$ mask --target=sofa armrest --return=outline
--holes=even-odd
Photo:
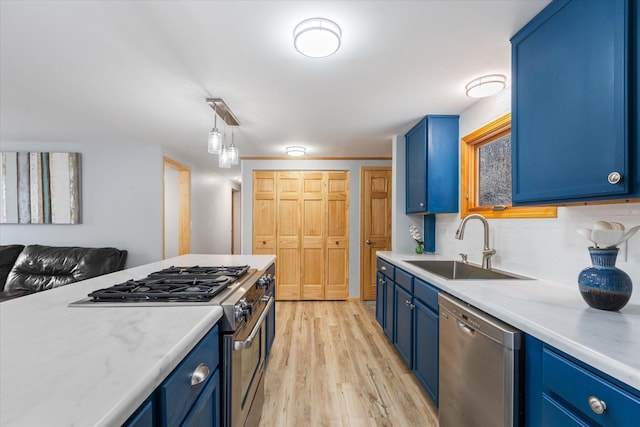
[[[35,292],[45,290],[120,270],[125,266],[127,252],[114,248],[57,247],[37,245],[29,245],[21,252],[7,278],[5,291],[28,291]]]

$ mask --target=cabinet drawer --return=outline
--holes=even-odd
[[[394,266],[391,264],[385,261],[378,257],[377,262],[377,271],[381,272],[383,274],[387,277],[393,280],[394,278]]]
[[[570,411],[561,404],[546,394],[543,394],[542,410],[543,414],[543,425],[546,427],[589,427],[588,425],[577,417]]]
[[[438,296],[439,290],[433,286],[422,280],[414,277],[414,296],[420,300],[430,308],[438,314]]]
[[[545,347],[542,357],[542,384],[561,399],[577,409],[581,414],[600,424],[610,426],[634,425],[640,418],[640,399],[605,379],[588,370],[587,370]],[[598,414],[591,409],[589,401],[592,396],[606,403],[606,408],[602,414]]]
[[[406,272],[400,269],[396,269],[395,274],[395,280],[396,284],[401,286],[410,293],[413,293],[413,276]]]
[[[173,426],[178,425],[188,412],[195,401],[203,390],[209,378],[214,375],[218,364],[219,354],[219,341],[217,325],[206,335],[175,369],[158,389],[161,411],[160,418],[162,426]],[[210,372],[208,378],[196,385],[191,386],[192,375],[201,363],[206,365]]]

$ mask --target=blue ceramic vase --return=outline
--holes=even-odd
[[[615,311],[619,310],[626,305],[630,298],[632,291],[632,284],[631,279],[627,273],[615,267],[615,264],[618,252],[618,248],[611,248],[603,249],[590,247],[589,250],[592,263],[591,267],[586,268],[580,272],[578,279],[579,288],[583,298],[589,306],[598,309],[611,311]]]

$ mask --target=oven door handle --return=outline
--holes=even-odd
[[[251,333],[247,339],[243,341],[234,341],[234,351],[237,351],[247,349],[251,347],[254,340],[260,329],[274,302],[273,297],[268,297],[268,301],[266,305],[254,327]]]

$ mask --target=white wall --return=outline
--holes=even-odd
[[[171,258],[179,255],[179,171],[171,167],[165,167],[164,170],[164,258]]]
[[[41,244],[59,246],[88,246],[97,247],[110,246],[128,250],[127,267],[134,266],[158,260],[162,258],[162,156],[160,147],[147,145],[22,143],[2,142],[1,151],[20,151],[81,152],[81,225],[25,224],[0,224],[0,244]]]
[[[230,254],[231,242],[231,190],[234,185],[230,180],[219,175],[215,169],[208,170],[158,146],[137,144],[108,144],[19,143],[2,142],[0,146],[1,151],[81,152],[82,186],[81,209],[82,225],[0,224],[0,244],[41,244],[57,246],[89,246],[93,247],[112,246],[129,251],[126,267],[133,267],[162,259],[163,155],[192,168],[191,215],[192,222],[191,253]]]
[[[253,193],[252,180],[254,170],[344,170],[350,172],[349,228],[350,232],[349,241],[349,298],[359,298],[360,294],[360,168],[364,166],[391,166],[391,160],[242,160],[242,180],[243,184],[242,199],[242,254],[248,254],[252,253],[252,197]]]
[[[596,221],[601,220],[622,222],[627,228],[640,224],[640,203],[632,203],[558,208],[558,219],[490,219],[490,244],[497,252],[492,261],[494,267],[532,277],[559,283],[577,289],[577,278],[580,271],[591,264],[587,248],[591,243],[575,232],[579,227],[591,228]],[[453,239],[460,220],[460,214],[443,214],[436,216],[436,252],[450,257],[459,259],[458,252],[467,253],[471,263],[481,264],[482,228],[480,221],[471,221],[466,228],[464,241]],[[479,101],[460,115],[460,137],[464,136],[485,124],[510,111],[512,93],[508,90],[495,96]],[[640,304],[640,233],[630,239],[621,249],[616,266],[629,274],[636,288],[630,301]],[[394,223],[407,221],[403,206],[396,206],[397,218]],[[413,250],[412,241],[394,249],[403,252]],[[399,157],[404,155],[398,150]]]

